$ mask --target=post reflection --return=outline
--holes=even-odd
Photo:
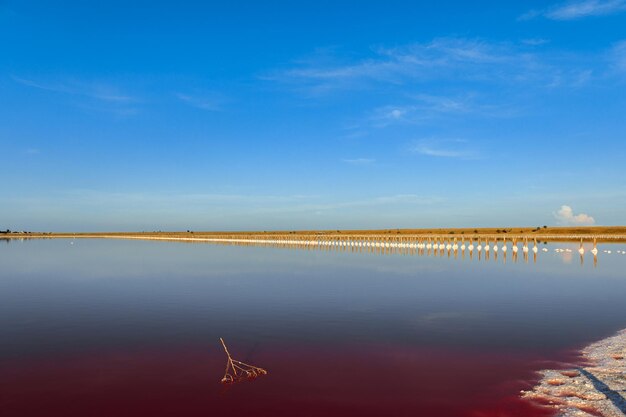
[[[490,238],[470,237],[461,237],[459,246],[459,239],[455,237],[444,237],[436,236],[430,237],[355,236],[348,235],[342,236],[288,236],[256,237],[245,237],[223,236],[213,238],[191,239],[157,239],[160,240],[212,244],[230,246],[256,246],[315,251],[385,255],[394,255],[424,257],[434,257],[451,260],[475,260],[489,262],[507,264],[509,252],[513,263],[517,263],[520,250],[517,237],[512,237],[510,245],[506,237],[494,237]],[[521,248],[523,263],[530,263],[530,255],[532,251],[532,263],[537,264],[540,252],[546,253],[550,251],[546,248],[539,250],[537,239],[533,239],[532,248],[527,237],[521,237]],[[594,238],[592,253],[594,268],[598,263],[598,254],[597,243]],[[581,241],[578,251],[580,255],[580,265],[584,267],[584,258],[586,251]],[[573,250],[568,248],[564,249],[557,247],[553,251],[560,254],[572,254]]]
[[[507,263],[509,252],[513,263],[517,263],[520,250],[519,239],[521,243],[522,261],[528,265],[531,251],[534,265],[538,262],[540,252],[547,254],[552,251],[546,247],[539,250],[539,242],[534,237],[531,247],[528,236],[515,237],[493,236],[488,237],[472,236],[461,236],[459,246],[459,238],[451,236],[433,236],[355,235],[348,234],[336,235],[301,235],[297,234],[277,235],[233,234],[235,235],[215,235],[204,237],[185,238],[169,237],[130,237],[110,236],[120,239],[133,239],[212,244],[230,246],[255,246],[318,251],[383,255],[422,256],[453,260],[468,260],[489,261]],[[589,251],[593,255],[593,266],[598,266],[598,256],[597,239],[593,238],[592,250],[585,250],[584,239],[577,237],[580,241],[578,249],[580,265],[584,267],[584,258]],[[565,263],[570,263],[574,252],[571,243],[563,248],[555,242],[553,252],[558,253]],[[626,255],[626,251],[616,250],[615,253]],[[606,254],[611,254],[612,250],[604,250]],[[8,243],[14,239],[2,239]],[[45,238],[25,238],[28,240]]]

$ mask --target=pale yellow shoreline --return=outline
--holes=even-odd
[[[590,242],[594,241],[606,243],[626,243],[626,226],[615,226],[613,227],[559,227],[535,228],[513,227],[509,228],[417,229],[353,230],[272,231],[218,232],[197,231],[177,232],[134,232],[60,233],[1,233],[0,238],[105,238],[184,241],[239,241],[288,240],[292,241],[331,240],[347,241],[362,240],[374,240],[388,242],[401,242],[434,239],[441,241],[486,241],[492,242],[513,241],[530,241],[547,242],[551,241]]]

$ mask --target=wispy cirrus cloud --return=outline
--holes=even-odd
[[[209,95],[197,95],[181,93],[176,93],[175,95],[177,99],[186,104],[199,109],[209,111],[219,111],[223,110],[224,99],[213,94]]]
[[[390,48],[381,47],[373,49],[373,57],[354,62],[335,64],[325,56],[321,61],[314,58],[305,61],[296,67],[267,74],[264,78],[279,82],[304,84],[316,93],[335,89],[361,87],[374,82],[402,84],[408,80],[440,78],[450,76],[469,78],[489,76],[486,74],[482,75],[485,68],[494,65],[510,65],[511,70],[532,58],[517,54],[512,51],[509,45],[493,43],[477,39],[450,38],[438,38],[426,43],[420,43]],[[465,68],[463,73],[455,72],[460,67]]]
[[[84,81],[72,79],[45,81],[30,78],[26,78],[13,75],[11,77],[13,81],[26,87],[32,88],[73,98],[76,106],[84,109],[108,112],[121,116],[127,116],[137,113],[138,109],[137,105],[142,101],[136,96],[127,93],[118,87],[109,83],[96,81]]]
[[[376,160],[372,158],[354,158],[352,159],[342,159],[342,162],[346,163],[346,164],[362,166],[366,165],[370,165],[375,164]]]
[[[588,17],[612,15],[626,11],[626,0],[576,0],[558,4],[546,9],[536,10],[531,10],[520,16],[519,20],[527,20],[539,17],[544,17],[553,20],[561,20],[561,21],[582,19]]]
[[[413,124],[418,123],[422,123],[435,118],[439,115],[449,115],[469,112],[465,103],[452,98],[429,96],[417,96],[410,104],[396,105],[387,105],[374,109],[370,118],[375,127],[386,127],[390,125],[402,123],[408,123]]]
[[[614,45],[610,53],[610,58],[613,63],[614,68],[621,72],[626,72],[626,40],[623,40]]]
[[[423,109],[427,109],[434,112],[441,113],[465,113],[473,111],[477,109],[477,107],[473,101],[473,95],[469,94],[454,97],[448,96],[443,96],[424,94],[419,94],[414,97],[416,101],[420,102]]]
[[[519,111],[513,106],[507,103],[489,104],[479,101],[476,94],[466,93],[459,95],[441,95],[419,94],[407,98],[408,104],[400,105],[387,105],[374,109],[371,116],[372,123],[378,128],[400,123],[411,123],[418,124],[430,121],[457,116],[492,117],[509,117],[517,115]]]
[[[16,82],[25,86],[34,88],[53,92],[66,93],[70,93],[70,91],[66,85],[54,83],[50,84],[40,82],[29,79],[16,76],[12,75],[11,78]]]
[[[393,124],[402,123],[416,123],[424,119],[424,116],[416,113],[418,109],[413,105],[387,105],[374,109],[370,118],[375,127],[386,127]]]
[[[360,199],[342,200],[326,196],[294,194],[279,195],[196,193],[110,192],[106,191],[81,189],[69,191],[50,197],[32,197],[10,199],[9,203],[61,207],[92,207],[96,210],[132,212],[144,213],[147,207],[159,207],[151,211],[165,212],[178,211],[182,206],[188,212],[197,212],[218,211],[226,213],[236,212],[241,213],[249,212],[260,213],[310,212],[352,208],[362,208],[399,205],[428,205],[441,203],[442,197],[418,195],[411,193],[365,197]]]
[[[411,148],[411,151],[424,156],[441,158],[470,159],[479,159],[481,155],[478,151],[472,148],[467,140],[461,139],[429,139],[417,141]]]
[[[184,207],[190,210],[198,208],[205,210],[209,207],[259,206],[287,205],[319,200],[319,196],[314,195],[296,194],[275,195],[269,194],[223,193],[168,193],[133,191],[125,192],[116,192],[87,189],[75,189],[56,194],[52,197],[41,197],[41,199],[61,205],[74,204],[82,206],[105,207],[113,205],[121,208],[140,207],[158,207],[158,210]],[[13,200],[22,203],[40,201],[36,198],[23,200],[19,199]]]
[[[124,103],[141,101],[138,98],[124,93],[118,88],[108,84],[96,82],[87,82],[72,80],[61,82],[46,82],[15,76],[10,77],[16,82],[25,86],[52,92],[79,96],[83,96],[103,101]]]
[[[495,42],[482,39],[471,39],[456,37],[434,38],[429,42],[389,47],[378,47],[371,50],[370,57],[358,60],[343,61],[330,59],[326,54],[318,60],[314,57],[297,63],[291,68],[273,71],[261,78],[287,86],[298,92],[311,96],[321,96],[335,91],[366,90],[384,84],[388,87],[388,91],[398,91],[410,86],[415,87],[435,81],[486,85],[539,86],[554,86],[553,79],[560,78],[560,86],[566,85],[570,77],[575,78],[579,72],[587,69],[583,64],[589,60],[577,60],[568,54],[547,53],[528,46],[537,46],[541,41],[534,40],[535,45],[527,43]]]
[[[539,46],[544,45],[550,42],[549,40],[542,38],[529,38],[521,40],[522,44],[533,46]]]
[[[269,207],[261,211],[266,212],[289,213],[295,212],[312,213],[320,214],[326,212],[349,209],[354,210],[376,210],[380,207],[396,208],[400,207],[429,206],[440,204],[446,200],[438,196],[428,196],[409,193],[404,194],[399,194],[369,197],[360,199],[346,200],[342,201],[314,202],[290,206],[274,207]]]

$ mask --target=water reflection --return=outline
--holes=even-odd
[[[264,247],[313,251],[372,254],[379,255],[418,256],[444,258],[451,260],[469,260],[501,262],[506,265],[509,252],[514,263],[518,262],[521,243],[522,261],[529,265],[532,252],[532,263],[537,264],[541,252],[548,256],[550,250],[546,247],[540,249],[537,239],[533,239],[532,247],[526,237],[519,242],[517,238],[512,238],[510,245],[506,238],[480,239],[469,238],[467,246],[465,238],[461,238],[460,246],[457,238],[449,239],[437,237],[427,239],[405,238],[378,238],[306,239],[283,238],[279,239],[240,239],[230,238],[174,239],[160,238],[159,241],[166,241],[192,243],[200,243],[224,246],[251,247]],[[552,250],[567,264],[572,262],[573,249],[571,243],[553,243],[556,247]],[[584,257],[589,252],[593,257],[593,266],[597,268],[599,252],[595,238],[591,251],[586,249],[582,238],[578,250],[580,258],[580,265],[584,267]],[[614,253],[626,255],[626,251],[618,250]],[[613,254],[612,250],[603,250],[607,254]]]
[[[425,238],[406,236],[332,236],[286,236],[272,238],[239,237],[201,238],[177,238],[155,237],[146,238],[130,237],[115,237],[121,239],[199,243],[226,246],[251,247],[264,247],[313,251],[352,253],[446,258],[450,260],[489,261],[506,264],[509,252],[513,263],[518,263],[520,250],[523,263],[529,264],[532,252],[532,263],[536,264],[541,257],[540,252],[547,255],[552,251],[559,256],[563,263],[568,264],[572,263],[575,250],[572,243],[553,242],[554,249],[547,249],[547,242],[543,242],[544,247],[540,249],[536,237],[530,246],[528,237],[512,237],[509,242],[506,237],[490,237],[485,238],[463,237],[458,238],[441,236]],[[626,255],[626,250],[609,249],[616,245],[608,242],[607,249],[599,251],[596,238],[591,242],[586,242],[581,238],[577,249],[580,267],[585,267],[585,256],[593,256],[593,267],[598,267],[598,256],[600,252],[609,255]],[[46,240],[51,238],[0,238],[8,244],[13,241]],[[72,245],[77,241],[74,237],[68,244]]]
[[[193,417],[209,414],[291,416],[296,415],[361,416],[412,415],[464,417],[483,415],[534,416],[517,401],[519,391],[548,360],[563,360],[561,353],[624,328],[626,284],[622,246],[601,246],[601,266],[593,270],[589,259],[579,268],[579,243],[543,245],[535,252],[533,242],[516,241],[516,251],[511,240],[451,238],[394,241],[309,239],[316,243],[270,242],[169,242],[102,239],[42,240],[0,246],[0,410],[9,416],[36,417],[43,415],[85,416],[182,415]],[[251,384],[236,384],[221,397],[219,379],[225,371],[219,337],[225,338],[237,359],[267,368],[271,374]],[[513,263],[512,258],[533,252],[533,261]],[[513,398],[503,409],[497,401]],[[566,256],[574,259],[571,265],[563,263]],[[584,256],[589,256],[590,244],[586,243]]]

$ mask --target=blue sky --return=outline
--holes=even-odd
[[[389,1],[145,2],[57,2],[0,0],[0,151],[3,157],[0,185],[0,228],[39,230],[205,230],[420,227],[585,224],[614,225],[626,223],[626,0],[578,0],[567,2],[419,2]]]

